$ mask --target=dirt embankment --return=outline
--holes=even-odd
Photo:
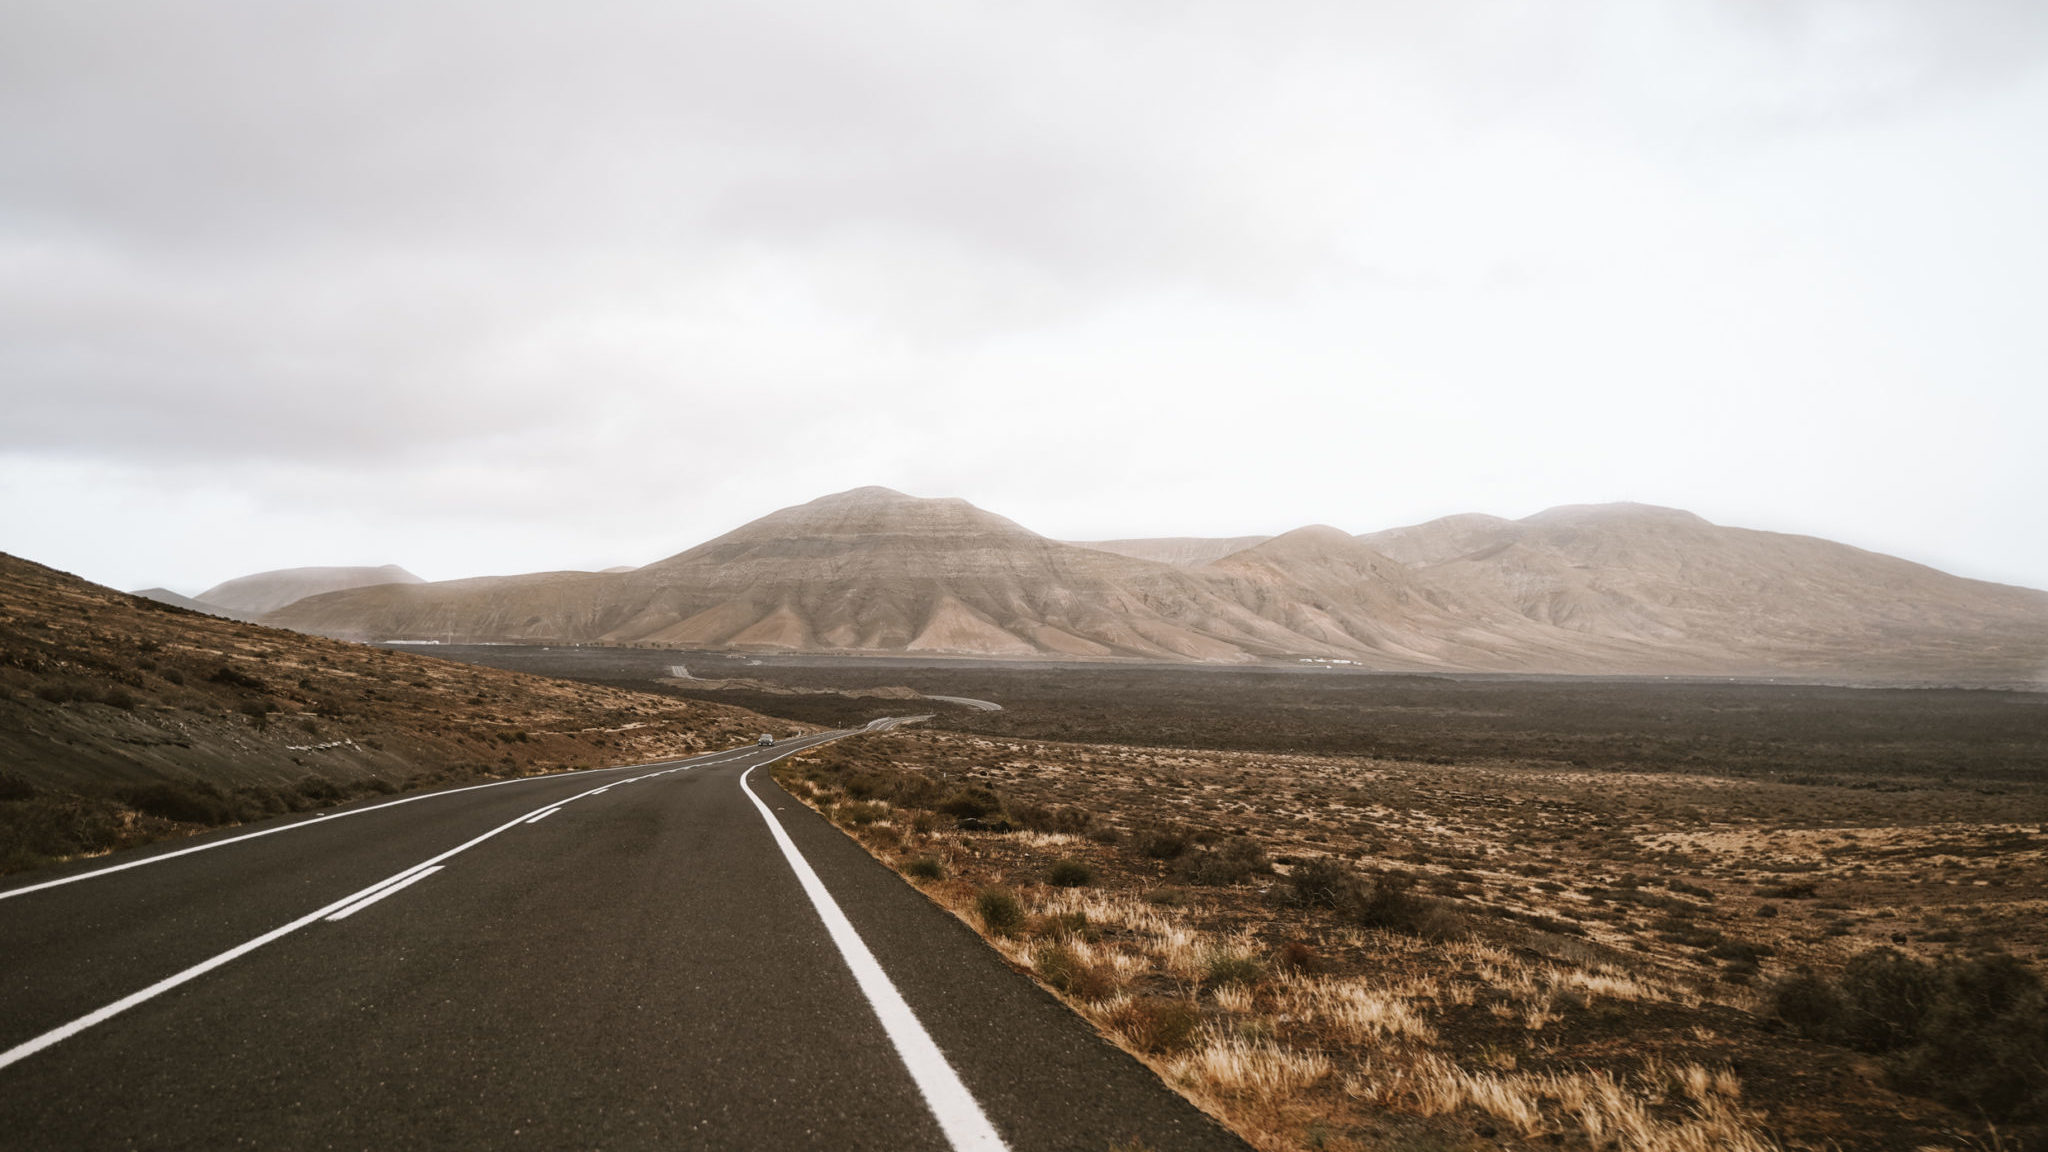
[[[742,743],[759,733],[811,729],[732,707],[495,670],[312,637],[202,615],[108,589],[14,557],[0,555],[0,872],[377,792],[392,792],[438,783],[642,761]]]

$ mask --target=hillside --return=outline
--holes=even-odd
[[[94,851],[186,830],[434,782],[641,761],[743,742],[761,730],[788,731],[791,725],[732,708],[563,682],[333,641],[199,614],[106,588],[0,553],[0,872],[30,865],[47,857]]]
[[[375,567],[303,567],[262,572],[229,580],[206,590],[193,598],[202,603],[255,616],[275,611],[307,596],[333,591],[388,584],[416,584],[424,582],[419,577],[395,564]]]
[[[1178,537],[1150,538],[1075,542],[1078,546],[1183,568],[1192,568],[1211,563],[1231,554],[1263,543],[1273,537],[1255,535],[1223,538]]]
[[[1463,516],[1359,538],[1413,558],[1410,575],[1476,613],[1506,614],[1565,635],[1571,644],[1614,644],[1641,654],[1619,670],[1680,670],[1679,657],[1700,669],[1755,674],[1787,672],[1899,678],[1958,676],[1986,681],[2031,682],[2048,672],[2048,593],[1956,577],[1922,565],[1817,538],[1718,526],[1688,512],[1646,505],[1615,504],[1558,507],[1518,521]]]
[[[1322,525],[1293,531],[1188,567],[1052,540],[960,500],[920,499],[867,487],[784,509],[670,558],[622,574],[558,573],[357,589],[308,597],[266,618],[282,626],[346,638],[650,645],[694,649],[926,653],[1001,658],[1124,658],[1236,662],[1264,659],[1332,659],[1392,670],[1622,674],[1789,675],[2032,684],[2048,669],[2048,593],[1985,584],[1822,540],[1715,526],[1688,513],[1631,504],[1560,508],[1518,521],[1467,515],[1358,538]]]

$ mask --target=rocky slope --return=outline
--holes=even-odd
[[[1633,505],[1560,508],[1518,521],[1467,515],[1359,538],[1325,526],[1297,530],[1189,567],[1054,541],[960,500],[926,500],[868,487],[782,510],[690,550],[624,574],[563,573],[367,588],[308,597],[266,618],[282,626],[352,638],[629,644],[700,648],[1237,661],[1271,658],[1343,659],[1375,668],[1523,672],[1861,676],[2031,684],[2048,670],[2048,593],[1963,580],[1921,566],[1816,539],[1719,527],[1684,512]],[[1191,542],[1176,540],[1151,551],[1188,559]]]
[[[109,589],[0,553],[0,872],[201,826],[248,819],[372,791],[392,791],[433,781],[519,774],[572,766],[631,763],[744,742],[762,730],[790,731],[793,725],[737,709],[459,664],[202,615]]]

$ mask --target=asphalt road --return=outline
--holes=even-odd
[[[753,768],[837,733],[660,764],[572,773],[356,806],[322,819],[298,817],[12,878],[0,892],[0,1147],[11,1149],[186,1148],[1023,1149],[1246,1149],[888,870]]]

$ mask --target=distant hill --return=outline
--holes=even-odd
[[[2048,593],[1973,581],[1824,540],[1716,526],[1683,511],[1638,505],[1568,506],[1516,521],[1466,515],[1359,537],[1318,525],[1226,550],[1226,541],[1138,541],[1166,561],[1051,540],[961,500],[917,498],[867,487],[787,508],[665,560],[626,573],[552,573],[427,584],[394,584],[309,596],[265,618],[278,625],[350,638],[631,644],[699,648],[1216,661],[1318,658],[1393,670],[1814,676],[1976,683],[2035,683],[2048,673]],[[1185,563],[1200,552],[1222,553],[1200,564]]]
[[[1419,565],[1433,564],[1478,552],[1494,544],[1513,537],[1518,531],[1514,521],[1483,514],[1459,514],[1415,525],[1359,535],[1358,539],[1381,554],[1406,564]]]
[[[1175,537],[1073,542],[1083,547],[1184,568],[1198,567],[1213,562],[1231,554],[1261,544],[1273,537],[1267,536],[1241,536],[1224,538]]]
[[[254,622],[259,618],[257,614],[244,613],[215,604],[211,604],[159,587],[132,591],[131,595],[196,612],[247,622]]]
[[[303,567],[263,572],[232,579],[208,589],[194,598],[203,603],[255,616],[275,611],[307,596],[333,591],[387,584],[423,584],[422,578],[394,564],[377,567]]]

